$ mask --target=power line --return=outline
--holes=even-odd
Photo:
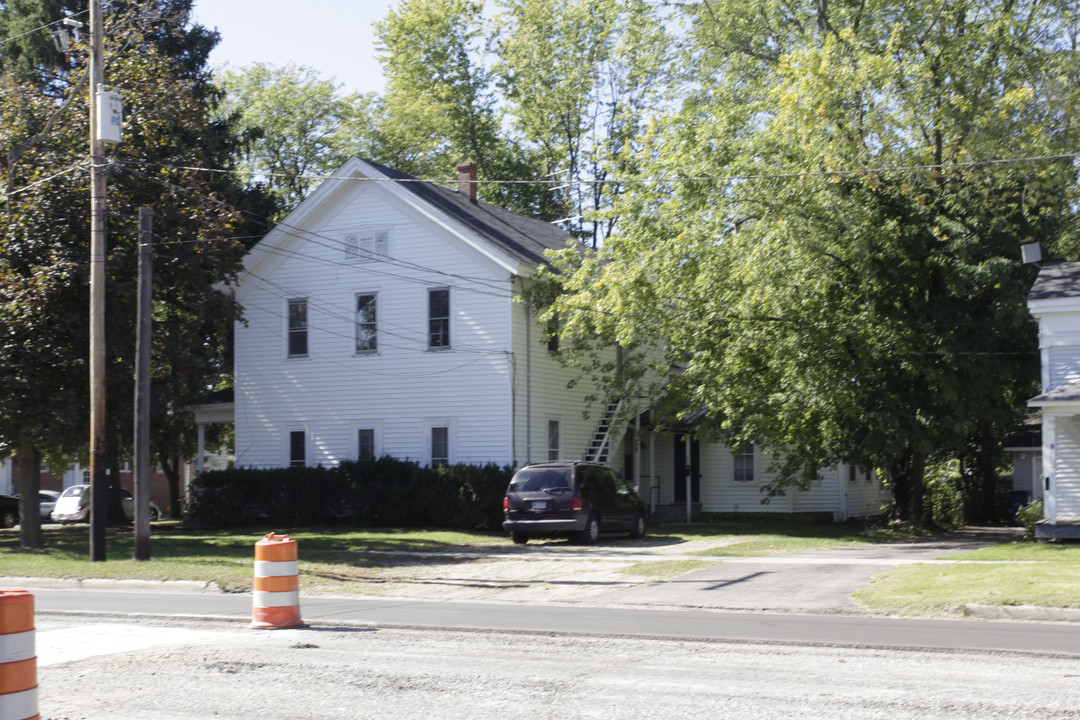
[[[803,170],[769,173],[705,176],[683,176],[640,178],[579,179],[574,184],[611,185],[736,181],[829,177],[853,175],[911,172],[985,167],[999,165],[1047,162],[1062,160],[1074,160],[1080,157],[1080,152],[1052,155],[1019,157],[930,164],[852,168],[843,168],[831,170]],[[191,166],[182,166],[127,160],[124,164],[137,164],[170,169],[250,176],[301,178],[315,181],[335,180],[399,184],[418,183],[428,183],[440,185],[456,185],[457,179],[381,178],[311,174],[268,173],[260,171],[232,170]],[[567,183],[567,179],[516,179],[512,180],[476,179],[475,184],[502,185],[529,184],[554,186]]]
[[[62,23],[66,20],[70,20],[89,13],[88,9],[53,22],[35,28],[24,32],[18,35],[0,41],[0,46],[6,45],[10,42]]]
[[[50,176],[42,179],[33,183],[11,191],[6,191],[5,195],[9,197],[23,193],[73,171],[87,167],[86,161],[81,160],[73,165]]]
[[[512,297],[509,293],[493,281],[487,279],[452,273],[436,268],[396,258],[390,255],[381,255],[378,260],[405,270],[420,271],[463,282],[468,284],[445,283],[447,287],[464,291],[501,297]],[[269,219],[244,210],[239,210],[242,214],[267,226],[280,229],[286,237],[293,237],[336,252],[340,251],[344,257],[345,241],[281,222],[273,226]],[[349,267],[360,271],[418,284],[431,285],[429,281],[379,269],[367,263],[356,263],[343,260],[336,262],[278,248],[263,246],[263,251],[309,259],[316,262],[324,262],[336,267]],[[138,176],[165,186],[177,192],[237,210],[222,201],[200,195],[166,180],[146,175],[119,163],[118,165]],[[442,227],[449,224],[436,223]]]

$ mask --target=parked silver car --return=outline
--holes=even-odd
[[[54,508],[51,513],[52,521],[60,523],[88,522],[89,517],[90,495],[90,484],[78,484],[66,488],[57,500]],[[132,520],[134,516],[134,498],[131,492],[124,488],[120,488],[123,511],[128,520]],[[150,502],[150,520],[157,520],[161,514],[155,503]]]
[[[38,494],[39,500],[39,504],[40,518],[42,522],[49,522],[51,518],[51,513],[55,506],[55,504],[60,495],[60,492],[49,490],[40,490]],[[17,493],[12,497],[19,498],[21,494]]]

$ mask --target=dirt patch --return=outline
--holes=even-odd
[[[473,553],[411,553],[377,552],[363,553],[365,566],[352,577],[320,578],[318,570],[306,573],[303,583],[306,594],[351,593],[410,598],[471,601],[574,602],[612,591],[646,585],[661,579],[670,579],[671,561],[696,551],[717,547],[726,543],[710,540],[675,543],[647,538],[639,541],[611,541],[592,546],[575,545],[563,541],[533,542],[526,546],[499,546]],[[657,563],[658,573],[648,573],[648,565]]]

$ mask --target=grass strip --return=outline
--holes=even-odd
[[[1029,605],[1068,608],[1080,607],[1080,595],[1076,592],[1080,584],[1080,566],[1050,562],[1018,565],[999,564],[914,565],[901,567],[877,577],[870,587],[856,592],[852,597],[861,605],[876,612],[904,615],[926,615],[952,611],[968,603],[1005,606]]]
[[[162,521],[152,526],[150,561],[137,561],[132,558],[134,545],[132,528],[109,528],[106,534],[106,563],[89,561],[89,528],[85,525],[44,528],[45,549],[27,551],[19,547],[19,530],[0,530],[0,575],[17,577],[130,579],[159,581],[186,580],[217,583],[225,591],[247,591],[252,582],[255,543],[272,530],[248,529],[219,531],[184,528],[179,522]],[[416,529],[359,530],[332,528],[304,528],[288,534],[298,542],[300,575],[307,590],[328,591],[347,588],[357,582],[376,579],[381,568],[401,563],[397,559],[366,554],[372,550],[412,552],[473,552],[509,544],[503,534]]]
[[[618,572],[626,574],[640,576],[656,580],[668,580],[713,565],[713,563],[702,560],[683,559],[679,560],[647,562],[637,563],[622,569]]]

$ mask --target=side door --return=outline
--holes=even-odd
[[[633,490],[616,471],[609,469],[604,469],[604,473],[608,476],[610,485],[614,488],[612,519],[626,529],[631,529],[640,511],[640,502]]]

